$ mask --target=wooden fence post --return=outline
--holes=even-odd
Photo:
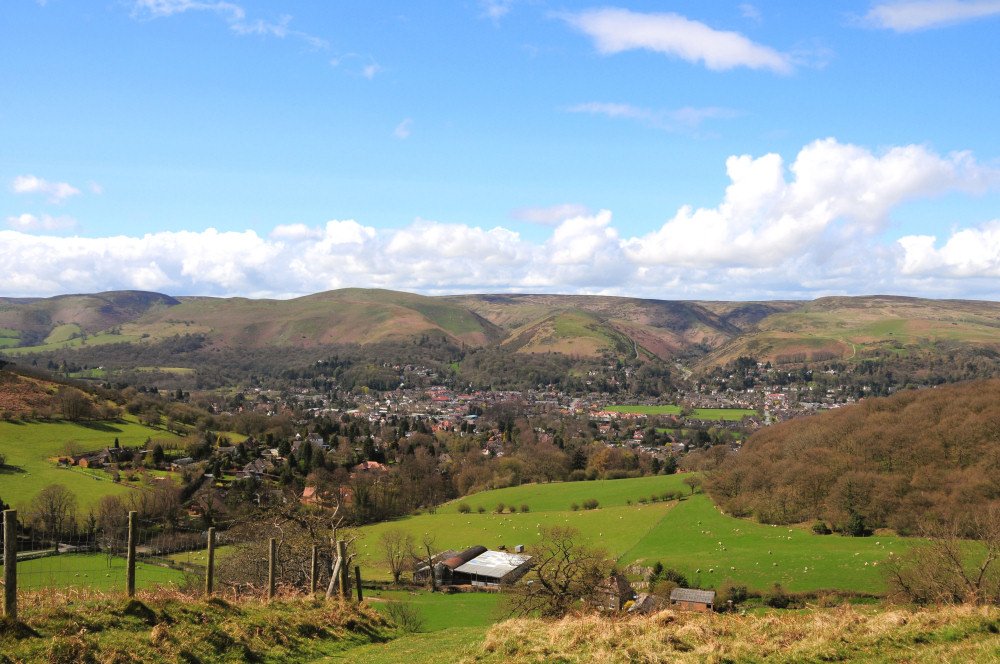
[[[343,598],[349,599],[349,567],[347,562],[346,545],[346,540],[337,540],[337,546],[338,554],[340,561],[340,593]]]
[[[267,596],[269,600],[273,599],[275,592],[275,579],[277,548],[277,538],[270,538],[269,543],[268,577],[268,592]]]
[[[3,575],[4,587],[4,616],[9,620],[14,622],[17,618],[17,578],[16,574],[17,560],[17,545],[16,510],[5,510],[3,514],[4,560],[4,571]]]
[[[127,595],[134,598],[135,590],[135,571],[136,537],[135,522],[137,511],[130,511],[128,514],[128,537],[127,560],[127,570],[126,577]]]
[[[315,595],[318,584],[318,547],[313,544],[311,554],[310,592],[310,595]]]
[[[214,581],[214,566],[215,544],[215,528],[211,526],[208,530],[207,555],[206,591],[206,595],[210,597],[213,593]]]
[[[360,567],[355,565],[355,576],[357,596],[359,603],[363,602],[362,589],[361,584]]]

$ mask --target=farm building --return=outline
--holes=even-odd
[[[627,578],[619,574],[614,574],[600,583],[595,590],[594,599],[597,607],[604,610],[617,611],[622,610],[626,603],[635,599],[636,594]]]
[[[676,609],[694,611],[707,613],[713,611],[715,597],[716,593],[713,591],[709,591],[681,588],[675,588],[671,591],[670,598],[670,603],[671,607]]]
[[[531,556],[512,554],[500,551],[491,551],[477,544],[460,553],[449,551],[438,554],[432,559],[435,579],[439,585],[469,585],[483,587],[497,587],[503,584],[513,583],[524,575],[530,567]],[[427,580],[428,568],[425,563],[414,572],[414,583],[420,583]]]

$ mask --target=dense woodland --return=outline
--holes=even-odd
[[[861,404],[767,428],[753,435],[737,454],[727,456],[710,476],[708,490],[727,512],[742,516],[751,515],[766,523],[788,523],[820,519],[841,530],[890,527],[904,534],[917,532],[923,520],[950,520],[965,511],[1000,501],[1000,381],[990,380],[943,386],[931,389],[901,391],[888,398],[868,399]]]

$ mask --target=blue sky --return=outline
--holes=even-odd
[[[432,294],[475,292],[599,293],[671,299],[770,299],[875,293],[1000,300],[1000,0],[934,0],[815,3],[769,2],[685,2],[557,3],[544,0],[350,3],[224,0],[6,0],[0,14],[0,296],[22,297],[133,288],[171,293],[287,297],[346,286],[380,287]]]

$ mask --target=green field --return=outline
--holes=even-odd
[[[119,557],[111,557],[97,553],[57,555],[17,562],[18,589],[29,590],[52,587],[64,592],[72,588],[87,588],[104,592],[125,590],[126,576],[126,561]],[[136,586],[141,589],[164,585],[171,583],[178,584],[183,583],[185,576],[183,572],[142,562],[141,557],[136,564]]]
[[[691,417],[704,420],[725,420],[738,421],[745,416],[751,416],[756,414],[756,410],[746,409],[706,408],[693,409]],[[675,405],[649,406],[619,406],[606,406],[605,411],[647,415],[679,415],[682,407]]]
[[[121,495],[134,490],[107,480],[110,476],[102,472],[60,467],[52,459],[63,454],[67,441],[75,441],[81,450],[90,451],[113,446],[116,436],[121,446],[142,446],[149,437],[175,439],[175,435],[162,430],[151,429],[134,422],[98,422],[76,423],[57,421],[28,424],[0,422],[0,453],[7,455],[7,464],[0,472],[0,498],[14,507],[27,506],[35,495],[48,484],[61,483],[76,494],[79,512],[84,514],[105,495]]]
[[[378,541],[385,529],[404,528],[418,543],[426,532],[436,533],[436,549],[462,549],[478,544],[491,548],[524,544],[528,550],[539,538],[539,526],[573,526],[580,531],[582,541],[602,548],[621,565],[660,561],[685,573],[690,581],[706,587],[719,586],[727,578],[764,591],[777,581],[792,592],[827,588],[878,593],[887,586],[880,568],[891,556],[904,554],[916,540],[897,537],[852,538],[814,535],[806,528],[773,527],[722,515],[704,494],[689,495],[680,475],[604,481],[529,485],[480,493],[442,507],[434,514],[423,514],[363,528],[358,544],[359,562],[366,578],[388,580],[390,576],[380,559]],[[638,497],[680,488],[687,494],[679,501],[638,504]],[[531,512],[499,515],[490,512],[498,502],[517,505],[528,504]],[[568,505],[589,498],[597,499],[602,506],[596,510],[570,511]],[[458,513],[457,505],[464,502],[474,510],[469,514]],[[489,511],[483,515],[475,510],[480,503]]]

